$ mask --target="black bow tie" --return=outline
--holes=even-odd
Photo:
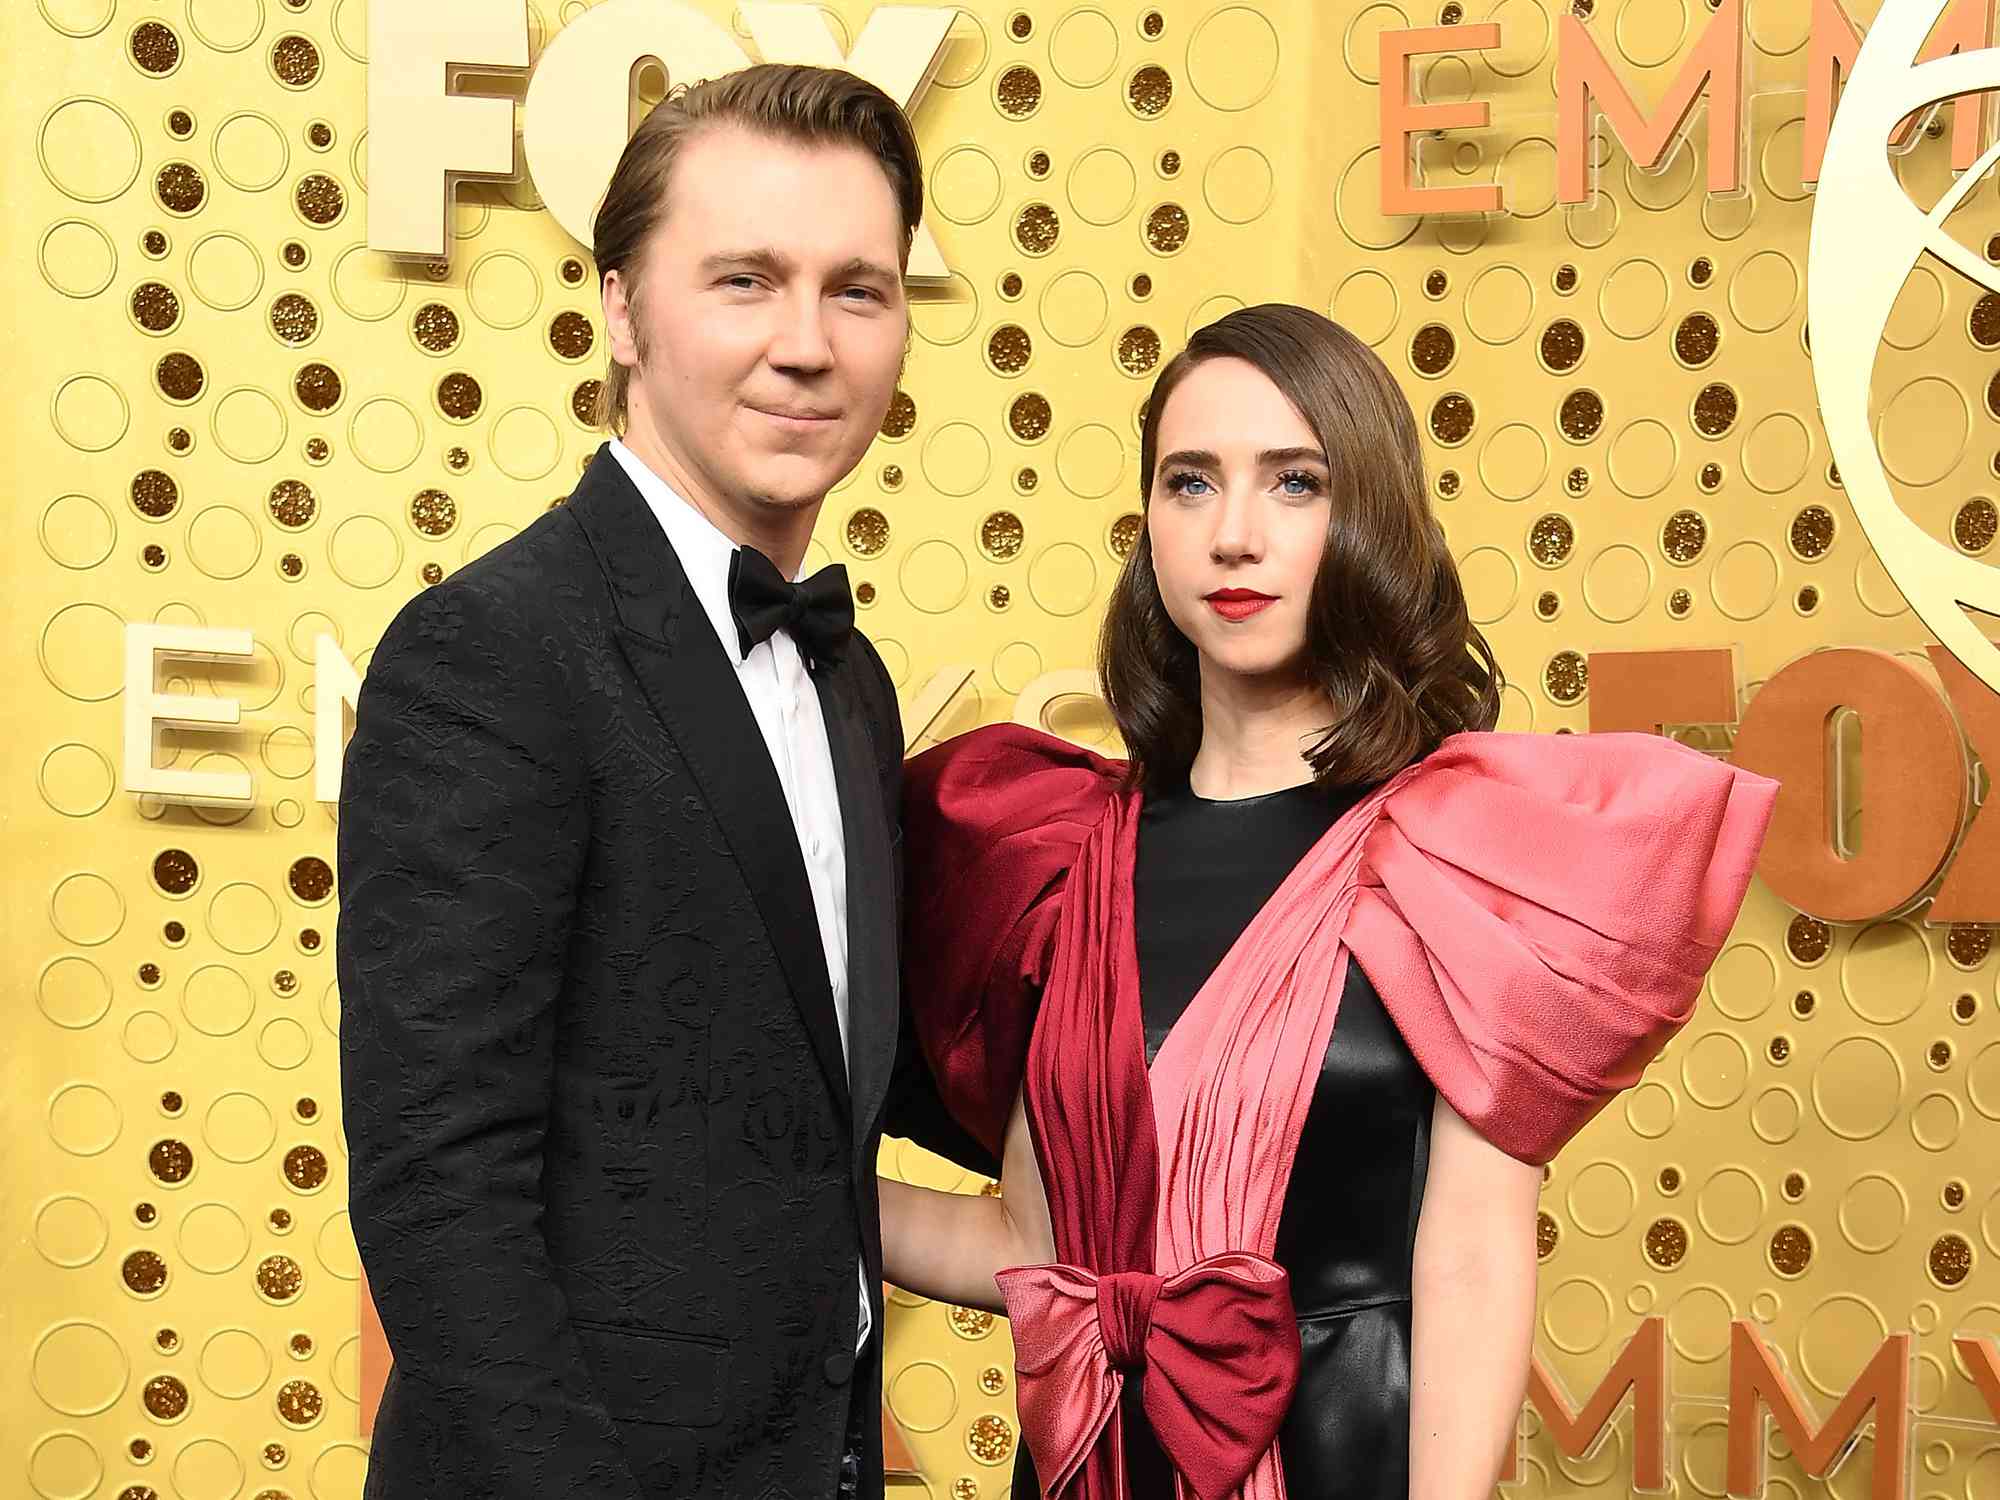
[[[838,659],[854,626],[854,608],[845,568],[837,563],[824,567],[800,584],[789,583],[762,552],[744,545],[732,555],[729,577],[729,602],[743,656],[779,629],[787,630],[812,668]]]

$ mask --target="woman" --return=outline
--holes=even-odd
[[[888,1277],[925,1295],[1009,1312],[1028,1469],[1015,1492],[1084,1497],[1335,1496],[1486,1500],[1514,1434],[1532,1344],[1538,1169],[1683,1023],[1749,882],[1776,786],[1658,737],[1495,735],[1499,678],[1428,504],[1414,419],[1381,361],[1336,324],[1296,307],[1245,308],[1199,331],[1157,379],[1142,433],[1146,526],[1110,601],[1099,666],[1129,767],[1013,725],[977,730],[910,763],[904,816],[911,900],[905,991],[947,1103],[1003,1160],[1004,1197],[976,1200],[883,1183]]]

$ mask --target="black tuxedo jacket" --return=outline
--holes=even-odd
[[[342,1086],[354,1234],[395,1359],[373,1437],[368,1500],[471,1494],[527,1500],[831,1497],[856,1394],[867,1411],[863,1495],[879,1495],[880,1255],[875,1156],[893,1091],[898,1132],[975,1159],[929,1091],[898,1006],[900,720],[891,680],[862,636],[816,676],[839,792],[846,856],[851,1059],[844,1059],[812,897],[783,792],[732,666],[655,517],[608,450],[600,450],[569,501],[401,609],[369,665],[344,766],[338,847]],[[857,1364],[857,1259],[865,1256],[876,1329]]]

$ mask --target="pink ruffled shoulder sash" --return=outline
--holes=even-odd
[[[1140,799],[1119,789],[1124,767],[1034,731],[995,725],[911,761],[904,809],[911,909],[905,992],[946,1099],[965,1126],[997,1150],[1013,1097],[1024,1081],[1060,1262],[1002,1275],[1016,1343],[1022,1427],[1049,1496],[1124,1500],[1118,1399],[1126,1370],[1144,1367],[1146,1413],[1192,1496],[1279,1500],[1285,1492],[1274,1441],[1297,1377],[1298,1342],[1285,1275],[1270,1259],[1300,1130],[1335,1019],[1348,959],[1358,958],[1422,1067],[1459,1114],[1509,1155],[1540,1164],[1639,1073],[1687,1017],[1746,893],[1777,784],[1654,736],[1459,734],[1356,804],[1299,864],[1210,978],[1146,1070],[1130,898]]]

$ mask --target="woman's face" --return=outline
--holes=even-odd
[[[1305,648],[1309,602],[1327,534],[1331,475],[1325,455],[1309,426],[1278,387],[1251,363],[1231,357],[1217,357],[1193,366],[1174,388],[1160,417],[1147,517],[1149,540],[1158,588],[1170,618],[1201,654],[1204,669],[1248,677],[1294,671]]]

